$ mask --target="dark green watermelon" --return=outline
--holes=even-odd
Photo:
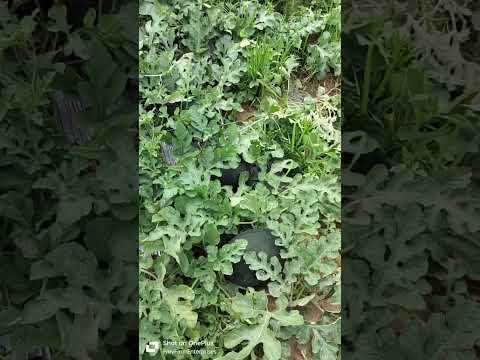
[[[244,231],[230,240],[234,241],[238,239],[243,239],[247,240],[248,244],[246,251],[264,252],[269,256],[277,256],[280,260],[280,248],[275,243],[275,238],[269,230],[265,229],[255,229]],[[255,271],[251,270],[248,265],[242,259],[239,263],[233,264],[233,274],[227,278],[231,282],[244,287],[256,287],[266,285],[266,282],[257,279]]]
[[[256,166],[242,161],[237,168],[231,169],[222,169],[222,173],[219,179],[222,185],[227,186],[232,186],[233,191],[237,191],[239,184],[239,179],[242,172],[246,172],[250,175],[246,185],[253,186],[258,182],[258,174],[259,170]]]

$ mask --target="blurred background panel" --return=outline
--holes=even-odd
[[[381,359],[477,359],[479,355],[480,296],[479,189],[480,142],[479,105],[480,59],[478,51],[479,31],[479,3],[474,1],[379,1],[347,1],[342,1],[342,102],[343,106],[342,151],[342,354],[343,360],[372,358]]]
[[[138,359],[138,155],[137,151],[138,125],[138,4],[133,1],[50,1],[11,0],[0,3],[0,92],[1,96],[0,125],[0,352],[1,359]]]

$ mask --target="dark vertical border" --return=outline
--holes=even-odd
[[[475,1],[411,2],[343,1],[342,76],[343,130],[342,293],[342,359],[475,359],[479,357],[480,325],[480,248],[479,155],[480,132],[478,99],[480,67],[479,45],[480,11]]]
[[[128,0],[106,1],[21,1],[11,0],[0,3],[0,91],[1,95],[0,118],[0,355],[9,359],[138,359],[138,104],[138,2]]]

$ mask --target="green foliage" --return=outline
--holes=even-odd
[[[320,2],[320,7],[324,9],[325,14],[324,21],[325,23],[323,32],[318,37],[315,41],[308,44],[307,53],[307,67],[312,75],[319,79],[323,79],[329,71],[333,71],[334,75],[339,75],[341,71],[341,2],[338,0]]]
[[[253,45],[247,56],[247,73],[250,80],[249,88],[260,87],[262,90],[262,94],[266,94],[279,96],[282,91],[279,87],[298,65],[292,53],[292,44],[286,43],[290,40],[283,36],[277,36],[275,39],[260,40],[257,44]]]
[[[136,235],[137,221],[136,153],[135,148],[136,108],[120,108],[127,103],[126,81],[136,78],[136,23],[130,15],[135,8],[130,2],[118,2],[114,13],[100,16],[91,8],[83,20],[83,26],[73,28],[66,19],[66,2],[55,2],[51,8],[38,10],[34,1],[1,3],[0,54],[2,65],[0,71],[1,104],[0,119],[1,186],[0,205],[2,243],[0,247],[0,334],[8,334],[14,350],[20,353],[33,351],[37,346],[50,346],[53,358],[74,359],[87,359],[97,355],[108,360],[115,351],[126,351],[123,344],[129,332],[135,330],[137,321],[137,279],[131,275],[137,265]],[[93,130],[94,138],[89,144],[74,146],[68,145],[53,116],[52,96],[56,89],[85,95],[90,104],[84,117],[77,120]],[[32,12],[22,15],[14,9],[28,9],[32,4]],[[77,61],[70,61],[73,53]],[[8,353],[9,358],[17,355]]]
[[[352,50],[344,70],[345,116],[344,150],[349,160],[341,178],[345,180],[342,236],[349,251],[343,258],[344,294],[342,305],[351,316],[342,330],[346,350],[358,358],[381,352],[403,360],[413,357],[474,359],[478,357],[478,336],[472,336],[469,328],[479,326],[478,307],[478,290],[474,285],[479,278],[478,216],[479,212],[478,191],[479,129],[477,99],[479,90],[470,83],[470,75],[480,70],[478,56],[466,61],[467,49],[477,42],[469,21],[473,19],[472,2],[446,2],[441,4],[428,1],[419,9],[411,6],[409,20],[397,15],[406,10],[403,6],[380,9],[373,2],[349,14],[345,39]],[[458,24],[465,24],[458,28],[449,26],[451,19]],[[348,344],[363,344],[353,349],[348,349]]]
[[[328,314],[314,324],[307,323],[295,302],[323,296],[325,300],[338,305],[340,292],[339,251],[340,196],[338,118],[327,111],[329,100],[321,97],[290,105],[287,100],[294,75],[306,60],[303,49],[310,35],[314,36],[325,27],[321,10],[305,8],[298,10],[309,13],[311,23],[305,29],[304,19],[296,12],[287,17],[268,5],[255,1],[212,1],[206,2],[181,0],[161,2],[145,1],[141,2],[140,57],[140,246],[140,352],[145,360],[150,357],[145,351],[148,341],[160,341],[159,353],[150,356],[164,359],[193,359],[200,352],[203,359],[285,358],[289,352],[289,339],[301,332],[296,341],[313,344],[317,355],[339,358],[339,339],[320,329],[338,324],[339,314]],[[278,239],[281,256],[271,258],[246,251],[246,241],[227,241],[246,228],[269,228]],[[261,279],[268,280],[267,289],[240,288],[226,280],[242,257]],[[242,161],[258,167],[258,180],[253,185],[247,172],[240,174],[238,187],[223,185],[219,179],[223,169],[236,169]],[[239,122],[237,116],[251,104],[258,106],[251,121]],[[176,163],[169,165],[162,157],[163,143],[172,145]],[[292,124],[305,127],[302,136],[292,134]],[[210,344],[195,345],[203,340]]]
[[[308,51],[307,64],[310,70],[317,78],[322,79],[326,76],[327,71],[332,70],[335,75],[339,75],[341,70],[340,41],[333,42],[329,32],[324,32],[318,39],[316,43],[308,46]]]
[[[326,174],[339,174],[340,160],[338,153],[340,149],[339,111],[339,104],[335,102],[335,96],[319,96],[315,99],[309,95],[299,104],[294,101],[291,107],[283,108],[270,102],[267,115],[257,117],[262,122],[263,130],[272,139],[279,143],[287,156],[295,161],[299,167],[292,172],[300,171],[319,176]]]

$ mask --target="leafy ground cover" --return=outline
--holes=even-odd
[[[480,252],[479,241],[479,138],[478,75],[480,71],[480,59],[478,55],[479,7],[476,1],[428,1],[420,3],[390,2],[365,1],[361,4],[350,2],[342,10],[345,16],[343,45],[346,50],[342,78],[345,115],[342,134],[342,149],[345,153],[342,180],[343,189],[342,228],[343,247],[342,358],[367,358],[373,354],[385,354],[384,358],[399,359],[423,358],[428,359],[479,359],[479,308]]]
[[[140,6],[140,200],[140,352],[144,358],[173,359],[203,358],[208,359],[339,359],[340,329],[340,132],[340,97],[337,77],[340,69],[340,6],[338,1],[278,1],[273,3],[257,1],[143,1]],[[264,254],[247,251],[245,240],[230,241],[237,233],[249,229],[269,229],[277,239],[281,257],[267,258]],[[256,273],[256,277],[267,282],[265,287],[241,287],[229,281],[233,268],[242,258]],[[225,172],[241,167],[238,180],[225,181]],[[146,345],[157,340],[159,347],[154,353],[145,353]]]
[[[138,23],[132,15],[138,8],[130,1],[102,2],[38,1],[11,0],[0,2],[0,239],[0,359],[129,359],[128,340],[134,343],[138,325],[137,304],[137,240],[138,214],[136,139],[137,117],[136,100],[130,96],[136,92]],[[85,112],[74,121],[84,129],[90,129],[91,141],[84,143],[70,143],[68,135],[55,113],[54,98],[58,91],[83,98]]]

